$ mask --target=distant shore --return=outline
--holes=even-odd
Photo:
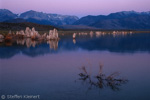
[[[119,31],[119,33],[121,32],[125,32],[140,33],[150,33],[150,29],[145,30],[143,29],[137,29],[139,30],[131,29],[101,29],[93,28],[85,27],[81,26],[81,29],[80,29],[76,27],[72,27],[72,30],[71,28],[69,29],[58,28],[58,27],[47,25],[43,25],[29,22],[26,22],[22,23],[0,23],[0,34],[7,35],[11,29],[11,33],[12,32],[16,33],[16,31],[25,30],[27,26],[28,27],[30,28],[34,27],[40,34],[48,33],[50,29],[51,30],[55,28],[56,29],[57,29],[59,34],[64,33],[62,34],[74,33],[85,32],[89,33],[91,31],[96,32],[98,31],[106,33],[112,33],[114,31]],[[79,25],[78,27],[80,27]]]
[[[58,33],[61,34],[67,34],[65,35],[70,34],[82,32],[86,32],[89,33],[90,31],[97,32],[97,31],[107,33],[105,34],[110,33],[112,33],[114,31],[122,32],[126,32],[139,33],[150,33],[150,31],[145,31],[131,30],[59,30]],[[7,35],[8,34],[10,30],[0,30],[0,34],[5,35]],[[47,30],[45,31],[37,31],[41,34],[47,33],[50,31]],[[11,29],[12,33],[14,32],[15,34],[17,30],[13,31],[15,30],[12,31]]]

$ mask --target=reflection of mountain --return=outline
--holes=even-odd
[[[94,38],[87,40],[89,41],[83,40],[77,40],[77,45],[82,48],[88,50],[107,50],[113,52],[127,52],[144,51],[150,51],[150,35],[149,33],[145,34],[144,33],[142,34],[138,33],[136,34],[129,35],[131,34],[129,34],[125,36],[119,36],[113,37],[113,35],[106,35],[102,36],[99,38]],[[87,44],[89,45],[84,45]]]
[[[16,46],[12,46],[10,47],[0,47],[0,58],[3,58],[1,59],[6,58],[10,58],[14,56],[20,52],[20,50],[22,50],[24,47]],[[21,49],[21,48],[22,48],[22,49]]]
[[[77,37],[76,40],[76,44],[73,43],[72,37],[62,37],[60,41],[59,40],[59,44],[58,41],[49,41],[41,43],[40,42],[27,40],[26,41],[22,40],[23,41],[19,40],[14,43],[13,42],[13,46],[6,46],[3,44],[1,45],[0,50],[0,58],[10,58],[19,53],[22,52],[22,53],[31,57],[35,57],[41,55],[53,53],[57,53],[63,51],[69,51],[78,50],[78,48],[79,48],[90,51],[97,50],[101,51],[104,50],[112,52],[131,53],[138,51],[145,51],[150,52],[150,34],[148,33],[144,33],[140,34],[137,33],[135,34],[119,35],[114,37],[112,34],[100,36],[98,39],[94,34],[93,38],[86,36],[88,37]],[[17,44],[18,42],[18,46]]]

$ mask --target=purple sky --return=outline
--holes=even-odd
[[[81,17],[87,15],[93,15],[108,14],[114,12],[122,11],[126,11],[133,10],[141,12],[142,11],[150,11],[150,0],[0,0],[0,9],[8,9],[17,14],[23,12],[30,10],[40,11],[48,13],[54,13],[68,15],[75,15]]]

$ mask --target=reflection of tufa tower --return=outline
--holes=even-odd
[[[73,38],[73,43],[76,44],[76,40],[74,39]]]
[[[50,40],[46,42],[49,44],[50,49],[52,49],[57,50],[58,46],[58,40]]]
[[[16,40],[17,44],[24,45],[25,43],[25,39],[18,39]]]
[[[26,46],[29,48],[32,44],[31,45],[31,40],[32,39],[28,38],[26,40]]]

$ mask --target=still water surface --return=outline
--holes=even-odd
[[[1,43],[0,48],[0,95],[40,95],[41,100],[101,100],[99,99],[106,100],[150,100],[150,63],[150,33],[138,33],[134,34],[119,35],[115,36],[111,34],[107,35],[97,36],[77,36],[76,40],[72,40],[72,36],[61,36],[61,39],[58,41],[49,41],[40,43],[36,41],[26,40],[18,40],[12,43]],[[114,79],[124,79],[128,81],[113,85],[114,81],[109,82],[104,79],[101,82],[101,86],[97,85],[99,81],[95,77],[100,74],[100,65],[102,65],[101,73],[107,77],[112,75]],[[82,66],[85,66],[86,71],[92,81],[90,83],[89,79],[84,79],[78,74],[85,73]]]

